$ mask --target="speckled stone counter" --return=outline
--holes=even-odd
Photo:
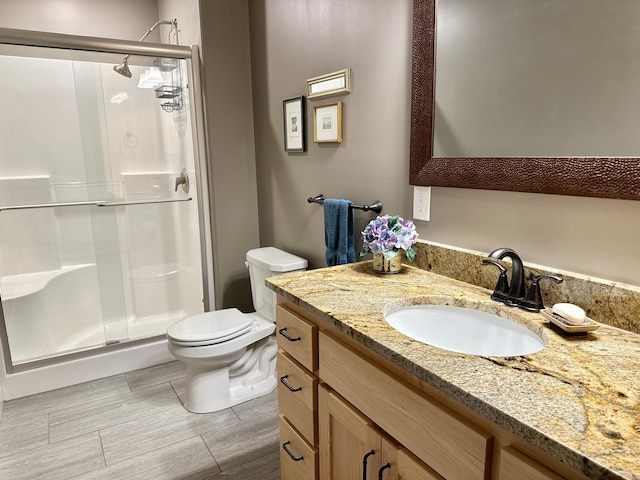
[[[489,299],[490,291],[406,265],[399,275],[375,275],[371,269],[371,261],[269,278],[266,283],[279,294],[308,312],[499,425],[591,478],[640,479],[640,335],[606,325],[587,335],[569,336],[552,325],[541,315],[506,307]],[[454,353],[414,341],[388,326],[382,314],[386,305],[439,303],[476,308],[513,319],[541,335],[549,343],[541,352],[521,357],[484,357]]]
[[[560,284],[544,284],[541,292],[546,306],[564,302],[574,303],[582,307],[593,320],[640,334],[640,288],[635,286],[525,262],[527,276],[545,274],[561,275],[565,280]],[[498,278],[498,271],[494,268],[487,268],[482,262],[489,252],[481,252],[444,245],[419,240],[416,246],[417,252],[414,266],[429,271],[470,284],[493,289]]]

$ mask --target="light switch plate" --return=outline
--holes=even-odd
[[[430,221],[430,217],[431,187],[418,186],[414,186],[413,205],[413,214],[414,220]]]

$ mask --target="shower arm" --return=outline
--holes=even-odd
[[[148,29],[139,40],[139,42],[142,42],[148,36],[159,26],[164,24],[173,25],[171,26],[177,29],[177,19],[174,19],[170,21],[164,21],[160,20],[156,22],[153,26]],[[126,63],[131,54],[127,54],[123,59],[123,63]]]
[[[177,29],[177,19],[173,19],[175,20],[167,21],[158,21],[150,28],[146,31],[144,35],[140,38],[139,42],[141,42],[149,35],[160,25],[165,24],[169,24],[173,26],[173,27]]]

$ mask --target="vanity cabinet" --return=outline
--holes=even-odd
[[[356,410],[336,393],[323,385],[319,391],[320,447],[320,471],[324,480],[341,480],[347,478],[371,480],[443,480],[443,478],[413,457],[377,428],[373,422]]]
[[[318,438],[317,419],[317,390],[318,378],[299,365],[283,351],[279,350],[277,359],[279,384],[278,391],[279,411],[284,413],[287,419],[302,435],[312,445],[317,445]]]
[[[277,309],[278,364],[280,421],[281,469],[283,480],[321,479],[326,480],[362,479],[397,480],[517,480],[524,478],[534,480],[581,479],[586,478],[429,385],[327,324],[317,320],[299,307],[280,297]]]
[[[317,326],[279,305],[276,308],[276,332],[278,347],[277,367],[278,385],[278,399],[280,415],[280,441],[281,479],[286,480],[319,480],[318,465],[318,378],[316,374],[318,362]]]
[[[442,477],[421,462],[406,450],[401,448],[397,452],[397,480],[444,480]]]
[[[506,447],[501,451],[500,460],[500,480],[518,480],[524,478],[531,480],[562,480],[563,477],[556,474],[542,465],[538,463],[512,447]]]
[[[483,480],[488,477],[492,436],[474,425],[395,378],[343,344],[328,333],[322,331],[319,335],[320,369],[320,378],[397,442],[413,453],[430,467],[445,478],[452,480]]]
[[[319,415],[321,435],[320,452],[320,470],[325,480],[338,480],[346,478],[373,480],[377,478],[382,465],[390,465],[390,459],[383,459],[382,448],[382,434],[371,421],[362,415],[345,402],[334,392],[323,386],[319,391]],[[389,475],[381,478],[391,478]]]
[[[319,478],[318,473],[318,453],[317,449],[310,445],[289,422],[283,414],[281,414],[279,427],[281,444],[280,456],[281,474],[281,479],[300,480],[315,480]]]

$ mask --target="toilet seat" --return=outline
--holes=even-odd
[[[252,318],[244,314],[235,308],[230,308],[211,312],[207,312],[194,316],[183,319],[169,326],[167,331],[167,335],[175,345],[190,346],[200,346],[213,345],[231,340],[247,333],[251,330],[253,322]]]

